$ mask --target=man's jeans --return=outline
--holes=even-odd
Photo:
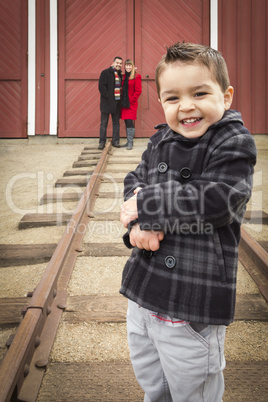
[[[221,402],[224,391],[224,381],[222,372],[225,366],[224,349],[224,342],[226,327],[221,325],[186,324],[179,326],[169,326],[153,317],[149,311],[129,300],[127,317],[128,339],[131,360],[137,380],[145,393],[144,402]]]
[[[120,139],[119,131],[120,127],[119,123],[120,113],[120,101],[116,101],[116,109],[115,113],[111,114],[112,118],[113,128],[113,136],[112,143],[115,144],[119,144],[119,137]],[[110,113],[107,113],[101,112],[100,136],[100,138],[99,143],[104,144],[106,141],[106,135],[109,118]]]

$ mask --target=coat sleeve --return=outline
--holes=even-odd
[[[105,97],[108,97],[108,76],[105,70],[104,69],[101,73],[99,80],[99,86],[98,86],[100,94]]]
[[[142,92],[142,86],[141,79],[141,75],[136,75],[135,82],[135,84],[134,93],[131,99],[133,101],[137,101]]]
[[[217,148],[213,151],[210,157],[209,162],[198,180],[193,180],[187,184],[181,184],[180,182],[173,180],[144,187],[137,195],[138,211],[138,219],[141,229],[148,229],[153,228],[156,222],[164,232],[167,227],[171,227],[179,220],[180,223],[192,223],[200,220],[211,223],[215,227],[223,227],[235,221],[241,220],[244,214],[246,205],[251,195],[253,168],[256,161],[256,153],[255,142],[250,134],[246,135],[243,133],[226,140]]]
[[[141,187],[143,188],[147,186],[148,185],[147,178],[148,166],[147,157],[150,151],[149,152],[150,146],[150,141],[147,147],[142,156],[142,159],[140,163],[134,171],[129,172],[125,178],[124,183],[124,199],[125,201],[130,198],[134,195],[134,191],[137,187]]]

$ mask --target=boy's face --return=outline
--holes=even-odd
[[[166,121],[171,129],[187,138],[195,138],[200,137],[205,134],[209,127],[221,119],[225,111],[230,108],[232,102],[233,92],[233,88],[229,87],[223,94],[221,87],[214,79],[210,71],[207,67],[197,63],[191,64],[183,64],[178,61],[167,66],[161,74],[159,78],[160,92],[160,99],[165,115]]]

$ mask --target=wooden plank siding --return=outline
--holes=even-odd
[[[98,90],[98,81],[101,71],[111,65],[115,56],[120,56],[125,59],[128,53],[133,51],[132,33],[133,23],[129,18],[133,13],[133,4],[132,0],[91,1],[69,0],[65,2],[59,2],[59,137],[95,137],[99,136],[100,112],[100,98]],[[131,29],[131,35],[128,34]]]
[[[27,5],[28,1],[16,0],[8,1],[0,0],[0,7],[1,11],[0,16],[0,87],[0,138],[27,138]]]
[[[135,62],[138,68],[138,72],[142,75],[143,92],[139,101],[138,117],[136,122],[137,136],[145,137],[149,137],[155,132],[154,125],[165,122],[163,111],[158,99],[154,79],[156,66],[167,47],[179,41],[188,41],[206,44],[209,44],[209,0],[171,0],[167,1],[157,0],[153,2],[153,7],[151,0],[135,0]]]
[[[268,104],[267,100],[268,86],[268,75],[267,71],[268,59],[268,31],[267,27],[268,13],[268,0],[219,0],[219,48],[226,60],[228,66],[231,84],[235,90],[232,108],[239,110],[242,114],[245,125],[253,134],[268,134]]]
[[[154,81],[154,73],[156,65],[165,51],[165,47],[179,40],[194,41],[209,44],[209,0],[155,0],[152,4],[151,0],[131,0],[91,1],[69,0],[65,2],[59,2],[59,137],[98,137],[100,120],[98,81],[101,71],[111,65],[114,56],[119,55],[124,59],[129,58],[134,59],[137,67],[137,72],[142,75],[143,92],[139,100],[138,117],[136,123],[136,137],[150,137],[154,132],[154,125],[164,121],[163,113],[157,97]],[[125,127],[121,121],[121,137],[125,136]],[[107,135],[111,135],[111,123]]]
[[[115,56],[134,59],[138,71],[142,76],[143,92],[139,100],[138,116],[136,122],[136,137],[150,137],[154,132],[153,126],[164,121],[164,116],[157,98],[154,76],[155,67],[167,46],[179,40],[190,41],[209,44],[210,26],[210,0],[58,0],[58,117],[58,137],[99,137],[100,114],[99,105],[98,79],[102,70],[110,66]],[[35,109],[28,111],[28,76],[27,44],[28,12],[29,5],[28,0],[16,0],[10,1],[0,0],[0,138],[27,138],[27,114],[35,112],[35,134],[50,134],[50,39],[50,13],[50,0],[42,0],[35,2],[36,16],[36,99]],[[268,0],[218,0],[218,46],[226,60],[229,70],[231,83],[235,90],[233,108],[241,111],[245,126],[254,134],[268,134],[267,96],[268,92]],[[120,136],[125,138],[125,126],[122,120]],[[112,125],[110,120],[107,135],[111,137]]]

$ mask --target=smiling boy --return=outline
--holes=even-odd
[[[253,168],[256,161],[256,150],[254,140],[243,124],[240,113],[230,109],[234,91],[230,85],[226,64],[220,53],[208,47],[189,43],[178,43],[168,48],[156,69],[156,82],[159,99],[163,108],[167,124],[158,126],[158,132],[151,137],[138,167],[125,177],[125,201],[121,209],[121,221],[128,231],[124,238],[125,244],[134,249],[131,256],[125,265],[120,292],[129,299],[127,319],[130,356],[136,376],[145,393],[144,401],[169,401],[184,402],[199,401],[216,402],[221,401],[224,390],[223,370],[225,366],[224,351],[225,328],[233,321],[234,315],[236,281],[240,227],[251,192]]]
[[[232,102],[233,94],[233,88],[229,85],[224,91],[215,80],[207,67],[199,64],[185,64],[178,62],[172,64],[165,69],[159,78],[160,91],[159,96],[165,115],[167,123],[171,129],[187,138],[198,138],[205,134],[209,127],[221,119],[225,111],[229,109]]]

